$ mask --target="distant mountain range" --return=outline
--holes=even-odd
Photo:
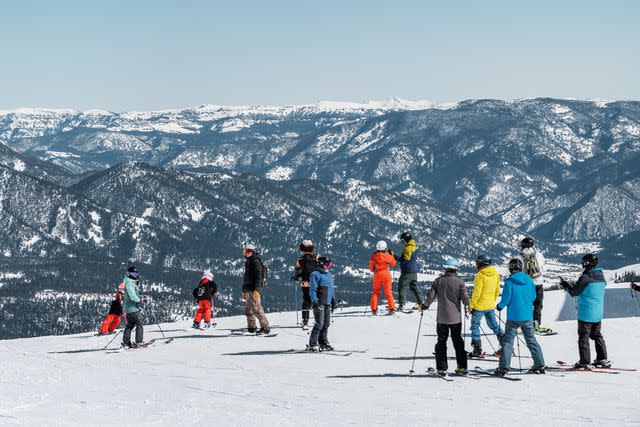
[[[22,320],[14,336],[32,335],[33,322],[18,312],[22,300],[51,287],[57,292],[66,285],[58,270],[69,265],[83,278],[81,290],[72,291],[99,302],[117,279],[104,273],[134,260],[151,271],[149,280],[157,284],[157,301],[170,306],[160,319],[179,318],[189,311],[189,293],[200,269],[211,266],[227,283],[224,309],[231,313],[238,310],[237,287],[242,268],[240,245],[245,239],[255,239],[269,264],[271,281],[268,300],[274,309],[292,307],[293,290],[287,276],[300,238],[311,237],[322,251],[336,258],[342,290],[354,300],[365,302],[369,284],[361,272],[376,241],[383,238],[396,242],[399,231],[412,230],[421,244],[424,268],[438,268],[443,256],[457,256],[469,260],[482,251],[501,261],[517,253],[517,241],[527,233],[536,237],[548,256],[573,261],[580,248],[602,248],[602,259],[612,267],[640,260],[637,235],[640,231],[640,102],[601,102],[542,99],[514,101],[478,100],[442,106],[391,99],[384,103],[327,103],[296,107],[226,107],[210,106],[174,111],[141,113],[77,112],[69,110],[20,110],[0,113],[0,269],[0,307]],[[37,333],[78,331],[94,326],[82,322],[70,329],[39,326]],[[39,266],[34,276],[24,269],[33,262]],[[62,312],[64,305],[54,303],[48,311]],[[94,266],[102,272],[102,277],[91,276]]]

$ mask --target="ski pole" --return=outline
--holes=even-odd
[[[466,310],[466,306],[465,308],[465,312],[463,318],[463,329],[462,333],[463,341],[463,347],[466,348],[466,321],[467,317]]]
[[[489,344],[492,348],[495,355],[497,352],[497,351],[491,342],[491,341],[488,336],[484,330],[481,325],[479,325],[482,332],[485,337],[485,338]]]
[[[521,356],[520,343],[520,339],[518,335],[518,329],[516,329],[516,333],[517,343],[518,352],[519,368],[520,372],[522,372]]]
[[[103,350],[107,348],[116,338],[124,329],[125,328],[122,328],[118,330],[118,331],[114,336],[107,344],[103,349]]]
[[[517,333],[516,336],[518,340],[518,342],[522,342],[524,346],[524,344],[525,344],[523,340],[521,339],[523,338],[518,337]],[[502,324],[505,328],[506,331],[506,323],[500,319],[499,319]]]
[[[420,333],[424,311],[421,311],[420,317],[419,320],[419,324],[417,336],[414,351],[411,368],[409,372],[412,374],[414,373],[415,357],[416,359],[417,350],[420,334]]]
[[[296,282],[292,282],[294,283],[294,306],[296,313],[296,326],[300,325],[299,324],[298,301],[298,287]]]

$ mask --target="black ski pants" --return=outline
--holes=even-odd
[[[578,343],[580,358],[580,363],[585,364],[590,364],[591,362],[590,344],[589,339],[594,340],[596,351],[596,360],[607,360],[607,352],[605,342],[601,332],[601,322],[593,323],[578,320]]]
[[[131,313],[126,313],[126,325],[124,329],[123,336],[123,343],[128,347],[131,343],[131,334],[134,327],[136,330],[135,341],[137,345],[143,343],[143,327],[141,317],[141,311]]]
[[[310,317],[309,311],[312,306],[310,295],[310,288],[307,281],[307,286],[303,286],[302,289],[303,302],[302,303],[302,319],[303,325],[307,325]]]
[[[437,323],[437,333],[438,339],[435,347],[436,359],[436,369],[446,371],[448,368],[447,353],[447,340],[450,332],[456,355],[457,366],[461,368],[467,368],[467,355],[464,346],[464,342],[461,335],[462,329],[462,323],[452,324],[443,324]]]
[[[536,285],[535,288],[536,293],[536,297],[533,304],[533,318],[534,322],[538,322],[539,325],[541,325],[541,319],[543,306],[544,290],[542,285]]]

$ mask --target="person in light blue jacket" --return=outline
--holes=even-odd
[[[523,271],[523,262],[519,259],[512,259],[509,263],[508,268],[511,275],[505,280],[501,299],[496,308],[499,311],[507,307],[507,321],[501,343],[502,347],[500,354],[499,367],[495,372],[496,375],[503,376],[509,371],[514,342],[518,329],[521,329],[534,363],[528,372],[539,374],[544,374],[546,369],[542,350],[534,335],[533,304],[536,297],[535,282]]]
[[[122,346],[133,348],[143,345],[143,334],[144,334],[141,316],[141,310],[140,305],[142,300],[139,294],[139,289],[140,277],[136,268],[132,266],[127,269],[127,274],[123,280],[125,285],[124,294],[124,300],[123,311],[125,314],[126,325],[124,329]],[[131,343],[131,334],[134,327],[136,330],[135,343]]]

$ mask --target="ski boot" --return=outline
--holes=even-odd
[[[457,367],[455,370],[455,374],[458,375],[465,376],[468,374],[468,370],[465,368],[461,367]]]
[[[192,328],[195,329],[200,329],[200,323],[193,322]]]
[[[204,326],[205,328],[209,328],[211,327],[211,323],[209,322],[205,322]]]
[[[586,363],[576,362],[573,367],[573,369],[582,370],[591,370],[594,368],[588,363]]]
[[[390,316],[394,314],[395,312],[395,310],[393,309],[388,309],[387,315],[391,315]]]
[[[532,366],[527,372],[527,373],[532,374],[546,374],[546,366]]]
[[[328,344],[320,344],[319,349],[320,347],[320,351],[334,351],[334,349],[331,345],[327,343]]]
[[[472,352],[468,353],[469,358],[479,358],[483,357],[482,347],[480,342],[472,342],[473,349]]]
[[[611,368],[612,364],[609,360],[605,359],[601,359],[603,360],[595,360],[592,365],[597,368]]]
[[[372,310],[372,315],[377,316],[378,310],[376,309],[377,310]]]
[[[436,369],[436,374],[442,377],[446,377],[447,373],[447,371],[445,370],[438,369],[437,371]]]
[[[509,372],[509,369],[500,367],[498,367],[494,372],[493,374],[494,376],[503,377]]]
[[[270,334],[270,329],[261,327],[256,333],[256,335],[265,335]]]
[[[257,328],[253,327],[248,327],[246,330],[247,333],[250,333],[255,334],[257,332]]]
[[[306,347],[306,351],[311,352],[319,352],[320,350],[319,346],[317,345],[312,345],[314,346],[308,345]]]

